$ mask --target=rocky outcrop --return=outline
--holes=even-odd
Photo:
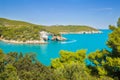
[[[40,39],[42,39],[46,41],[48,40],[48,32],[44,31],[41,31],[40,34]]]
[[[67,40],[65,37],[59,36],[54,35],[51,40],[56,41],[63,41]]]

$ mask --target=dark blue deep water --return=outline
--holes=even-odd
[[[49,65],[50,64],[50,60],[53,58],[55,58],[59,57],[59,52],[60,50],[64,50],[75,51],[81,49],[85,49],[87,50],[87,54],[89,54],[91,52],[96,51],[96,49],[100,49],[99,50],[106,48],[104,49],[110,49],[106,46],[106,42],[108,38],[108,34],[112,31],[108,30],[100,30],[104,33],[100,34],[64,34],[63,36],[67,38],[69,40],[61,42],[49,41],[49,43],[47,44],[38,45],[34,44],[13,44],[2,42],[0,40],[0,47],[5,53],[12,52],[21,52],[25,54],[26,53],[27,53],[31,52],[36,53],[37,57],[37,58],[41,63],[45,65]]]

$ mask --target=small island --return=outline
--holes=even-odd
[[[48,43],[48,40],[57,41],[63,41],[67,40],[66,38],[61,35],[64,34],[91,34],[102,33],[102,32],[94,28],[88,26],[72,25],[57,25],[47,26],[34,24],[22,21],[12,20],[7,19],[3,18],[0,18],[0,40],[5,42],[19,44],[44,44]],[[48,36],[52,36],[51,40],[50,38],[49,40]]]

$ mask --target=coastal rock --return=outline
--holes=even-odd
[[[48,33],[46,31],[42,31],[38,33],[40,33],[40,39],[42,39],[46,41],[48,40]]]
[[[55,36],[55,34],[52,38],[53,41],[63,41],[68,40],[64,37],[60,36]]]

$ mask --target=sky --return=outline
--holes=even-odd
[[[110,24],[115,26],[118,19],[120,16],[120,0],[0,0],[0,16],[1,18],[5,18],[17,20],[20,20],[29,22],[42,25],[86,25],[99,29],[107,29]]]

